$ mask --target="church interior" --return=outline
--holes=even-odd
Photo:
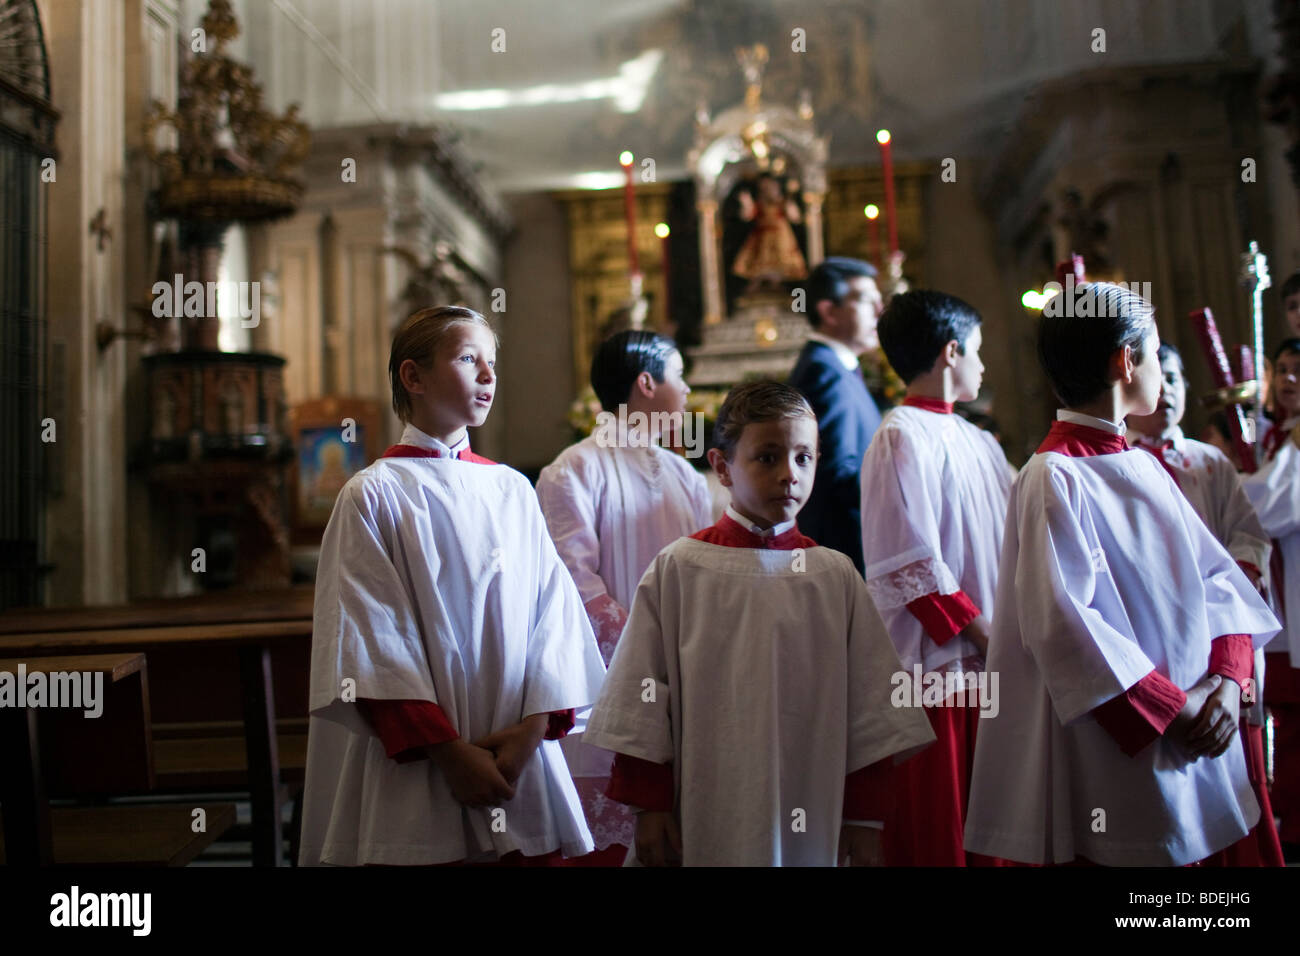
[[[497,396],[472,448],[530,478],[594,427],[599,405],[587,381],[595,346],[620,329],[649,329],[675,339],[685,360],[689,410],[710,422],[729,387],[757,377],[786,378],[809,333],[799,281],[831,255],[873,263],[882,295],[934,288],[968,301],[982,316],[984,387],[962,414],[994,434],[1012,465],[1023,466],[1043,439],[1058,405],[1035,357],[1034,323],[1059,269],[1148,288],[1161,336],[1186,356],[1189,436],[1211,426],[1225,393],[1187,316],[1208,308],[1233,358],[1288,335],[1281,298],[1258,280],[1269,269],[1275,286],[1300,267],[1300,3],[1284,0],[561,0],[0,0],[0,250],[4,263],[0,340],[0,668],[94,673],[104,683],[105,719],[86,722],[79,711],[0,708],[4,858],[11,865],[292,866],[306,757],[313,587],[321,538],[341,488],[403,434],[390,402],[389,345],[402,319],[426,305],[464,305],[485,316],[499,339]],[[874,350],[861,367],[881,411],[901,402],[902,382]],[[781,234],[783,270],[751,269],[761,216]]]

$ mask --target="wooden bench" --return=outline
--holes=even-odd
[[[281,783],[300,784],[305,766],[305,731],[313,588],[297,587],[281,591],[229,592],[176,599],[161,599],[114,607],[22,610],[0,614],[0,656],[97,651],[147,651],[157,680],[154,698],[155,739],[153,745],[159,788],[173,791],[247,788],[251,797],[254,864],[275,866],[282,860]],[[285,702],[288,721],[276,722],[277,689]],[[278,659],[281,679],[277,687],[272,660]]]
[[[288,589],[259,591],[229,591],[178,598],[159,598],[119,605],[72,608],[31,608],[13,609],[0,613],[0,635],[7,634],[192,624],[234,623],[286,620],[311,620],[313,611],[314,587],[297,586]]]
[[[53,865],[100,866],[184,866],[235,824],[236,810],[232,803],[185,806],[153,806],[59,807],[50,810]],[[194,832],[194,809],[203,809],[206,818],[204,832]],[[4,840],[0,837],[0,864],[6,864]]]
[[[192,807],[155,805],[50,807],[49,795],[98,796],[117,792],[153,789],[154,775],[146,655],[137,653],[35,657],[0,661],[0,671],[15,696],[0,709],[0,747],[7,761],[0,779],[0,833],[4,833],[4,861],[16,865],[184,865],[235,823],[232,804],[204,805],[205,825],[195,831]],[[46,691],[40,700],[26,694],[33,675],[40,675]]]
[[[247,750],[243,725],[234,721],[206,721],[202,722],[158,723],[153,724],[153,749],[156,789],[161,792],[190,792],[202,790],[247,790],[249,780]],[[305,780],[308,719],[278,718],[276,725],[281,782],[289,789],[299,789]]]

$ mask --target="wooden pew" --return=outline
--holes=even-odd
[[[219,592],[176,598],[153,599],[121,605],[68,608],[33,608],[13,609],[0,613],[0,635],[22,633],[195,624],[212,624],[312,619],[314,588],[310,586],[297,586],[288,589],[257,591]]]
[[[197,832],[191,824],[193,808],[182,806],[109,806],[49,808],[49,795],[84,796],[153,788],[154,779],[146,656],[138,653],[77,655],[0,660],[0,673],[15,697],[0,709],[0,746],[7,763],[0,777],[1,859],[15,865],[184,865],[234,823],[234,805],[224,804],[204,806],[205,826]],[[37,673],[43,677],[47,692],[39,707],[27,699],[26,686]],[[62,694],[76,689],[75,700],[52,700],[56,683]],[[81,695],[83,674],[92,676],[91,699]],[[76,686],[53,677],[61,674],[76,677]]]
[[[313,589],[309,586],[276,591],[227,592],[101,608],[19,610],[0,615],[0,654],[147,650],[155,679],[153,703],[158,784],[163,789],[220,788],[247,783],[252,803],[252,838],[255,865],[278,865],[282,857],[280,824],[281,782],[300,782],[305,761],[305,730]],[[286,775],[281,773],[281,745],[291,762]],[[280,701],[283,717],[277,735],[276,702]]]
[[[202,804],[198,807],[168,806],[55,807],[50,812],[52,827],[52,854],[55,865],[130,867],[145,866],[184,866],[235,824],[236,809],[233,804]],[[204,811],[206,831],[197,833],[192,828],[193,811],[200,808]],[[4,841],[0,838],[0,864],[20,862],[6,860]]]

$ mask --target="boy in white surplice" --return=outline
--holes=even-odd
[[[865,455],[860,475],[863,553],[868,591],[886,623],[906,672],[940,676],[959,692],[925,709],[938,743],[890,770],[883,841],[887,865],[957,866],[987,861],[967,858],[962,842],[970,775],[980,711],[992,712],[964,688],[978,685],[994,607],[997,568],[1013,472],[994,437],[953,413],[953,403],[976,399],[982,379],[980,315],[966,302],[939,292],[916,289],[893,297],[877,329],[886,358],[908,387],[903,405],[886,414]]]
[[[927,744],[935,739],[919,709],[893,706],[890,694],[901,664],[851,559],[800,534],[794,521],[814,481],[818,427],[807,401],[789,385],[760,381],[733,388],[719,412],[710,462],[733,498],[719,522],[662,550],[639,584],[627,624],[586,732],[589,742],[616,752],[609,795],[638,809],[633,861],[649,865],[835,865],[841,850],[856,864],[879,862],[879,830],[854,824],[873,822],[868,766]]]
[[[986,668],[1001,674],[1000,713],[980,726],[965,835],[966,850],[1027,863],[1176,866],[1204,859],[1245,836],[1259,818],[1237,730],[1242,682],[1249,677],[1253,647],[1265,645],[1280,627],[1258,593],[1153,456],[1126,447],[1124,417],[1154,411],[1160,391],[1159,340],[1151,304],[1123,286],[1084,283],[1068,301],[1051,300],[1039,323],[1039,357],[1063,407],[1042,445],[1017,476],[1012,491]]]
[[[324,535],[315,593],[310,691],[311,706],[300,859],[302,865],[430,865],[460,862],[543,865],[590,852],[593,845],[558,741],[574,724],[574,712],[593,702],[604,675],[599,652],[573,582],[557,555],[526,477],[470,452],[466,427],[483,425],[495,394],[496,339],[485,318],[467,308],[422,308],[404,321],[395,335],[389,362],[395,412],[407,424],[400,442],[344,485]]]

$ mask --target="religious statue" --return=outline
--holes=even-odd
[[[773,176],[764,174],[758,178],[757,199],[748,189],[739,193],[740,219],[753,224],[732,265],[734,275],[750,280],[745,294],[751,294],[761,286],[768,285],[779,289],[783,282],[803,280],[808,274],[807,265],[791,224],[801,222],[801,213],[796,203],[784,195],[779,181]]]

